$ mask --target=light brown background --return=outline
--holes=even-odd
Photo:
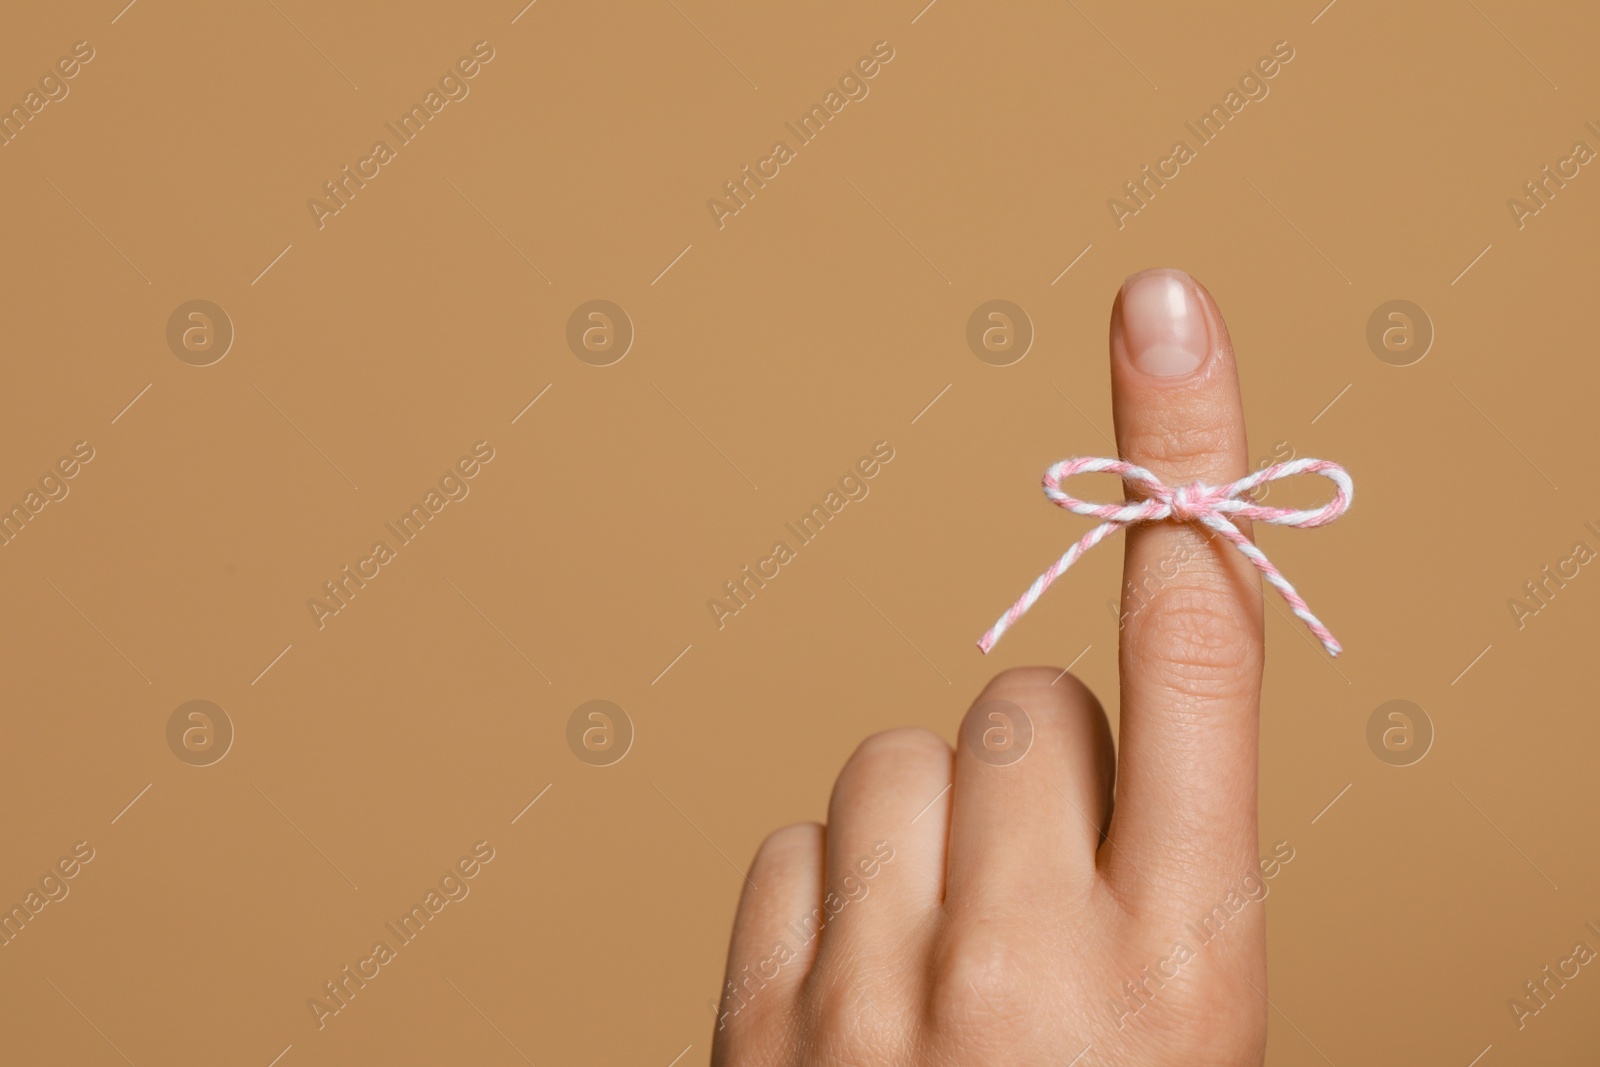
[[[920,723],[949,736],[981,681],[1004,665],[1071,660],[1114,710],[1116,547],[1096,551],[985,660],[972,641],[1084,524],[1046,505],[1035,480],[1051,460],[1110,447],[1105,317],[1120,279],[1147,265],[1180,265],[1207,282],[1227,313],[1243,372],[1253,450],[1337,458],[1359,486],[1352,513],[1321,532],[1267,531],[1262,542],[1349,649],[1334,665],[1275,611],[1262,731],[1262,834],[1298,850],[1270,894],[1272,1064],[1592,1063],[1600,1036],[1600,977],[1588,968],[1519,1033],[1505,1002],[1600,920],[1593,653],[1599,579],[1586,570],[1519,632],[1505,603],[1600,520],[1593,405],[1597,178],[1587,169],[1519,232],[1505,202],[1600,120],[1594,12],[1575,2],[1137,4],[736,4],[699,0],[519,4],[110,3],[7,10],[0,35],[0,99],[11,103],[80,38],[98,55],[0,158],[5,264],[0,500],[12,502],[81,438],[98,456],[0,557],[0,639],[7,651],[0,898],[9,905],[83,838],[98,856],[0,957],[0,1033],[7,1062],[36,1064],[667,1063],[704,1061],[741,868],[769,828],[822,815],[833,773],[866,732]],[[320,632],[304,604],[479,438],[498,450],[471,491]],[[477,840],[498,850],[471,890],[319,1033],[305,1004]],[[898,453],[857,502],[720,633],[704,604],[880,438]],[[897,53],[857,102],[721,232],[704,203],[881,39]],[[1297,55],[1215,143],[1119,232],[1105,203],[1281,39]],[[497,58],[321,232],[304,203],[480,39]],[[963,341],[972,308],[999,296],[1027,309],[1038,340],[1014,367],[985,366]],[[566,317],[592,297],[620,303],[638,331],[625,360],[595,369],[566,350]],[[586,767],[564,742],[571,709],[599,696],[621,704],[638,734],[621,763]],[[238,337],[221,363],[195,369],[166,348],[167,316],[193,297],[225,307]],[[221,763],[194,769],[166,748],[167,716],[194,697],[225,707],[238,735]],[[1424,306],[1438,338],[1416,366],[1384,365],[1363,339],[1372,309],[1398,297]],[[1421,704],[1438,734],[1423,762],[1395,769],[1367,749],[1367,717],[1395,697]]]

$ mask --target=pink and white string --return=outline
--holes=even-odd
[[[1086,457],[1064,460],[1049,467],[1043,478],[1044,492],[1058,507],[1102,520],[1043,573],[977,643],[986,655],[1006,632],[1073,563],[1112,532],[1135,524],[1169,519],[1198,523],[1237,547],[1275,588],[1331,655],[1338,655],[1343,648],[1268,557],[1233,523],[1231,516],[1291,527],[1317,527],[1333,522],[1347,510],[1353,497],[1353,481],[1339,464],[1310,457],[1273,465],[1230,483],[1212,487],[1197,482],[1178,488],[1169,487],[1144,468],[1122,460]],[[1264,507],[1245,496],[1259,485],[1303,473],[1319,474],[1335,484],[1335,497],[1323,507],[1306,510]],[[1119,474],[1127,486],[1140,492],[1144,499],[1117,504],[1102,504],[1080,500],[1061,490],[1062,481],[1076,474],[1103,472]]]

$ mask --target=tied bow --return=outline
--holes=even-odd
[[[1278,591],[1331,655],[1337,656],[1343,648],[1265,554],[1235,525],[1230,516],[1295,527],[1317,527],[1333,522],[1346,511],[1353,497],[1353,481],[1337,462],[1306,458],[1274,465],[1223,486],[1207,486],[1197,482],[1178,488],[1169,487],[1144,468],[1125,461],[1106,458],[1073,458],[1053,464],[1043,476],[1044,493],[1061,508],[1103,520],[1040,576],[977,643],[986,655],[1004,634],[1074,562],[1112,532],[1134,524],[1169,519],[1200,524],[1236,546]],[[1305,510],[1265,507],[1246,499],[1245,494],[1263,484],[1303,473],[1316,473],[1335,483],[1334,499],[1320,508]],[[1105,472],[1119,474],[1126,484],[1141,491],[1145,499],[1117,504],[1103,504],[1079,500],[1061,490],[1061,483],[1073,474]]]

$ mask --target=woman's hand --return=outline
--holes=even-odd
[[[1076,678],[1050,667],[1010,669],[989,682],[962,723],[956,750],[926,729],[895,729],[866,739],[838,775],[825,827],[807,822],[776,831],[760,846],[735,920],[712,1060],[736,1067],[780,1065],[1206,1065],[1261,1064],[1267,1031],[1264,908],[1268,882],[1294,855],[1287,842],[1257,856],[1257,739],[1262,657],[1262,603],[1257,575],[1241,554],[1191,524],[1164,521],[1127,532],[1120,643],[1121,735],[1117,752],[1101,704]],[[1182,272],[1156,269],[1127,279],[1112,310],[1110,340],[1114,412],[1119,453],[1172,485],[1228,482],[1247,473],[1248,459],[1236,367],[1226,328],[1210,295]]]

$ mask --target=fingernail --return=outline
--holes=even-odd
[[[1121,322],[1125,349],[1133,365],[1143,373],[1156,377],[1175,377],[1193,372],[1205,362],[1212,349],[1211,335],[1205,312],[1192,279],[1180,270],[1161,269],[1137,273],[1125,281],[1122,293]]]

